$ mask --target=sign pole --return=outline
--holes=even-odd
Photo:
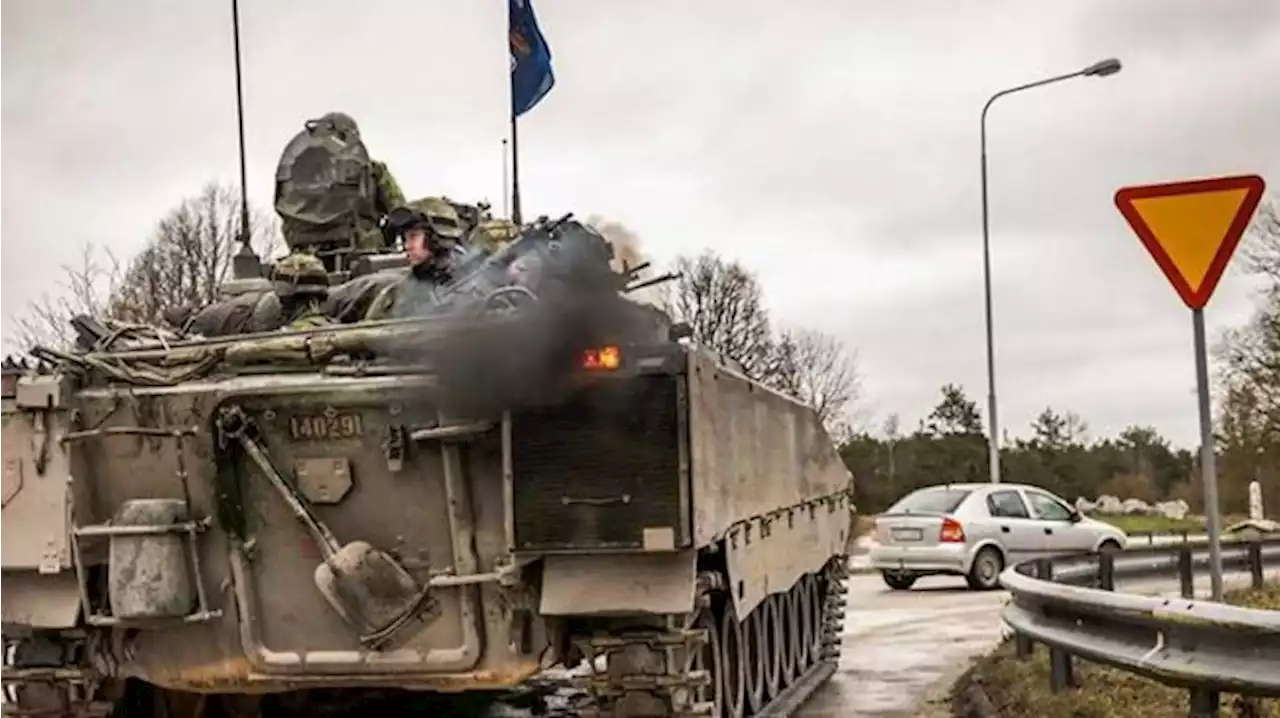
[[[1205,516],[1210,558],[1211,600],[1219,603],[1223,598],[1223,573],[1220,538],[1221,520],[1216,477],[1216,462],[1210,402],[1210,391],[1208,379],[1206,337],[1203,309],[1192,310],[1193,324],[1193,334],[1200,429],[1200,461],[1204,496]]]

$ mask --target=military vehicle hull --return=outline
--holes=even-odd
[[[428,370],[319,367],[289,372],[225,374],[160,386],[113,386],[53,370],[25,373],[4,400],[3,612],[5,640],[18,651],[5,679],[20,691],[11,708],[75,715],[161,700],[170,714],[201,714],[211,695],[246,712],[298,702],[296,691],[344,689],[462,692],[514,687],[553,665],[605,665],[576,680],[600,715],[747,715],[794,700],[832,672],[838,650],[844,573],[853,512],[852,480],[812,409],[733,372],[708,352],[671,342],[643,342],[600,353],[553,402],[482,417],[449,416],[440,410],[438,379]]]

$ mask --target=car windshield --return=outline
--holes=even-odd
[[[901,499],[887,510],[885,514],[942,513],[951,513],[970,494],[970,490],[948,487],[937,487],[918,490]]]

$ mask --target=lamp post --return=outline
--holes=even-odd
[[[989,236],[988,195],[986,139],[986,120],[988,111],[995,100],[1009,94],[1082,76],[1105,77],[1119,72],[1122,67],[1119,59],[1109,58],[1077,71],[1006,89],[992,95],[984,105],[981,114],[981,182],[984,284],[987,370],[988,388],[989,454],[990,482],[1000,483],[999,429],[996,394],[993,340],[992,296]]]

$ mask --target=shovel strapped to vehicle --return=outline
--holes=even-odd
[[[271,484],[305,528],[321,552],[324,561],[316,568],[314,579],[317,588],[340,617],[359,632],[361,644],[373,650],[389,650],[408,637],[403,628],[439,612],[438,604],[432,599],[429,586],[421,587],[401,564],[388,554],[363,541],[341,544],[327,526],[315,515],[304,496],[290,485],[272,464],[264,449],[253,436],[253,424],[238,406],[224,408],[217,423],[223,439],[236,441]]]

